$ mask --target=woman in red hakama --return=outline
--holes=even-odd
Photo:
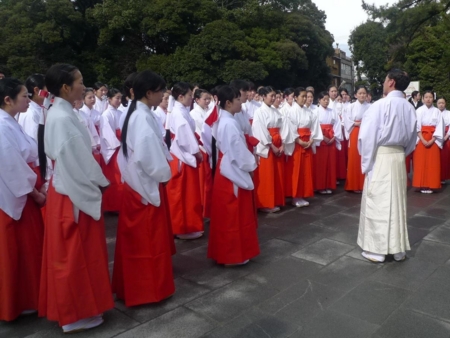
[[[38,149],[35,140],[24,133],[14,117],[18,113],[27,109],[29,100],[26,87],[16,79],[7,78],[0,80],[0,159],[2,166],[0,173],[0,320],[12,321],[22,314],[36,312],[38,305],[39,286],[41,269],[44,226],[39,206],[45,203],[45,195],[36,188],[37,176],[30,167],[38,158]]]
[[[318,145],[316,142],[316,153],[314,157],[314,165],[315,175],[314,188],[322,194],[331,194],[332,190],[336,189],[336,152],[335,148],[340,148],[340,140],[342,139],[341,128],[341,123],[336,111],[328,108],[329,96],[327,92],[321,92],[318,97],[319,98],[318,117],[323,136],[323,140]]]
[[[361,156],[358,150],[358,141],[359,131],[364,112],[371,106],[366,102],[367,94],[367,89],[362,86],[357,88],[355,96],[357,97],[357,101],[351,104],[344,112],[344,123],[346,131],[349,135],[348,150],[348,166],[347,179],[345,183],[345,190],[349,191],[353,191],[360,194],[363,190],[365,175],[362,174],[361,165]]]
[[[435,190],[441,188],[441,177],[440,150],[444,137],[444,124],[442,114],[439,110],[433,106],[434,93],[427,91],[423,96],[424,105],[416,110],[417,118],[417,122],[418,140],[416,148],[414,152],[413,165],[414,165],[413,180],[412,184],[414,188],[419,188],[422,193],[431,193]]]
[[[142,304],[158,302],[170,296],[175,292],[175,288],[172,267],[172,255],[176,253],[171,224],[169,206],[165,185],[172,175],[167,160],[168,151],[160,131],[159,122],[152,112],[152,107],[160,103],[166,86],[165,81],[158,75],[150,71],[143,71],[137,75],[133,84],[135,98],[128,111],[123,127],[123,141],[119,156],[124,182],[124,191],[122,207],[120,211],[113,275],[113,290],[119,299],[124,300],[126,306],[134,306]]]
[[[256,148],[256,153],[259,157],[260,161],[258,169],[258,176],[255,180],[255,186],[257,198],[257,207],[262,211],[269,213],[279,211],[281,206],[285,206],[285,163],[284,148],[286,144],[292,145],[295,141],[283,116],[277,109],[271,107],[275,99],[275,91],[270,87],[261,87],[258,94],[263,98],[263,102],[261,106],[255,113],[252,128],[253,136],[260,141]]]
[[[203,159],[199,146],[198,140],[195,136],[195,122],[189,114],[189,106],[192,101],[192,91],[189,84],[181,82],[174,85],[172,92],[172,96],[176,99],[168,124],[172,137],[172,141],[170,151],[174,160],[170,162],[172,177],[170,181],[167,185],[167,190],[171,215],[173,233],[180,239],[190,240],[200,238],[203,234],[203,214],[201,194],[200,190],[199,167]]]
[[[246,264],[249,260],[260,253],[257,234],[257,218],[254,212],[254,205],[253,182],[250,174],[256,167],[255,159],[252,153],[247,150],[247,145],[241,128],[233,116],[241,110],[239,98],[240,94],[238,90],[229,86],[225,86],[218,91],[218,94],[222,109],[217,132],[217,144],[220,151],[218,165],[214,181],[208,252],[208,257],[214,260],[219,264],[234,265]]]
[[[103,200],[102,205],[103,211],[118,212],[121,206],[123,186],[119,167],[117,161],[117,157],[119,149],[121,137],[120,122],[120,117],[121,113],[118,109],[121,103],[122,95],[118,89],[112,88],[108,90],[108,107],[101,116],[100,126],[101,146],[101,150],[103,157],[101,164],[103,173],[110,183],[110,185],[103,195]]]
[[[49,185],[39,301],[39,315],[58,322],[65,333],[77,332],[95,327],[103,323],[102,313],[114,307],[110,285],[104,223],[101,212],[101,191],[109,184],[92,155],[91,141],[88,132],[73,112],[72,106],[75,101],[81,99],[85,88],[82,81],[82,75],[76,67],[65,64],[51,66],[46,75],[46,85],[49,91],[56,96],[52,106],[48,112],[44,137],[46,154],[54,163],[54,174]],[[68,141],[68,134],[72,136]]]
[[[441,180],[443,184],[445,181],[450,179],[450,143],[448,140],[450,135],[449,131],[450,121],[450,111],[446,110],[446,99],[443,97],[439,97],[437,101],[437,108],[441,111],[444,122],[444,126],[445,126],[443,143],[441,151]]]

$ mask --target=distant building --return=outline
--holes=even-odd
[[[346,88],[348,91],[351,97],[353,97],[354,85],[354,67],[352,58],[346,56],[345,52],[339,49],[339,45],[337,43],[337,48],[335,48],[333,56],[327,58],[326,62],[330,69],[330,74],[332,78],[331,84],[339,88]]]

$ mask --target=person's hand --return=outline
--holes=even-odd
[[[330,144],[334,143],[335,139],[335,137],[333,137],[329,140],[328,144]]]
[[[197,163],[201,163],[203,161],[203,157],[201,153],[202,152],[199,152],[195,154],[194,155],[197,161]]]
[[[359,127],[361,124],[361,122],[354,122],[354,126],[355,126]]]
[[[46,195],[40,192],[35,188],[34,188],[32,192],[29,194],[33,199],[39,206],[44,206],[46,202]]]
[[[422,142],[424,146],[428,148],[428,143],[425,139],[421,139],[421,143]]]
[[[330,139],[324,136],[323,137],[323,141],[328,144],[330,143]]]

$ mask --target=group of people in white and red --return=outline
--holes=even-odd
[[[13,320],[20,315],[38,311],[39,315],[58,322],[65,332],[74,332],[95,327],[103,322],[102,313],[113,307],[113,293],[128,306],[159,302],[175,294],[171,257],[176,253],[174,239],[194,240],[203,236],[205,219],[209,219],[208,258],[226,266],[242,266],[260,253],[257,231],[257,210],[276,213],[289,199],[295,207],[307,207],[315,191],[327,195],[335,189],[338,179],[346,179],[346,189],[360,193],[371,184],[378,185],[372,178],[383,158],[387,158],[386,167],[395,164],[391,183],[404,176],[406,185],[405,157],[415,148],[413,184],[426,191],[437,188],[427,175],[417,178],[421,165],[426,170],[442,156],[433,149],[446,144],[448,137],[444,131],[445,102],[438,101],[439,110],[429,106],[425,93],[426,111],[418,111],[417,128],[414,110],[403,98],[401,90],[410,80],[404,73],[389,73],[385,84],[388,101],[396,105],[367,104],[367,89],[360,87],[355,90],[356,101],[350,104],[348,93],[333,86],[317,95],[318,106],[314,105],[314,89],[300,87],[280,92],[268,86],[255,89],[253,84],[243,80],[236,80],[208,91],[180,81],[168,90],[162,77],[150,71],[131,74],[125,81],[123,91],[98,83],[92,88],[85,88],[81,72],[73,65],[60,64],[50,67],[46,75],[32,74],[25,84],[11,77],[0,80],[0,258],[0,320]],[[384,202],[394,195],[399,201],[389,212],[365,208],[376,197],[364,194],[358,243],[367,259],[381,261],[385,254],[398,254],[402,260],[409,246],[404,220],[406,191],[380,191],[376,204],[385,207]],[[118,212],[119,216],[112,282],[109,277],[103,212]],[[380,235],[393,226],[399,228],[399,237],[390,239],[394,244],[385,243]],[[382,109],[401,109],[401,118],[381,119]],[[373,223],[378,216],[382,229],[374,230]],[[397,168],[400,161],[404,167],[401,173]]]

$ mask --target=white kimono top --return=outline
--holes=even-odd
[[[242,104],[241,105],[241,112],[237,113],[234,115],[234,119],[237,120],[244,134],[252,136],[252,126],[250,123],[250,118],[248,114],[247,107],[245,103],[244,103]]]
[[[153,114],[156,116],[159,128],[161,132],[163,137],[165,137],[166,133],[165,125],[166,123],[166,118],[167,114],[162,108],[158,106],[154,111],[153,109]]]
[[[36,161],[38,157],[38,150],[36,141],[22,130],[17,121],[6,112],[0,108],[0,160],[1,164],[0,175],[0,209],[15,220],[19,220],[27,200],[27,195],[33,191],[37,178],[37,176],[28,164]]]
[[[291,132],[287,120],[277,109],[270,107],[263,103],[260,108],[257,109],[254,116],[252,127],[253,136],[261,142],[256,147],[256,154],[264,158],[268,158],[271,144],[272,144],[272,138],[267,128],[280,128],[280,134],[284,147],[284,152],[289,155],[292,154],[295,147],[295,136]]]
[[[85,105],[83,105],[83,107],[79,110],[81,111],[92,120],[93,124],[98,127],[100,126],[100,120],[101,114],[96,110],[94,108],[92,109]]]
[[[101,116],[100,123],[100,140],[101,150],[100,150],[106,164],[108,164],[116,149],[120,146],[120,142],[116,134],[116,130],[120,130],[120,126],[119,123],[121,112],[109,105],[107,110],[105,110]]]
[[[441,112],[442,114],[443,119],[444,123],[444,128],[449,127],[450,125],[450,111],[449,111],[445,109],[445,110]],[[449,135],[450,133],[450,127],[449,129],[445,135]]]
[[[207,115],[208,110],[205,110],[202,108],[197,104],[193,106],[195,107],[190,112],[190,117],[194,120],[195,124],[195,133],[199,135],[200,137],[201,133],[203,124],[205,119]]]
[[[195,135],[195,129],[196,127],[195,122],[191,117],[189,113],[189,107],[185,107],[179,101],[175,101],[168,124],[169,129],[172,134],[175,135],[171,143],[170,152],[182,162],[192,167],[197,167],[197,161],[194,155],[200,151],[199,144]]]
[[[354,103],[347,105],[344,111],[343,118],[344,116],[344,123],[346,138],[349,139],[349,137],[354,127],[354,123],[357,121],[361,121],[364,113],[370,107],[370,103],[369,105],[365,100],[362,105],[359,101],[355,101]],[[350,147],[350,142],[349,145]]]
[[[296,104],[298,105],[294,100],[292,105],[289,105],[286,101],[283,105],[279,110],[280,110],[281,114],[285,116],[292,112],[296,111],[294,104]]]
[[[99,99],[96,95],[95,97],[95,101],[93,109],[94,109],[100,113],[101,115],[108,107],[108,99]]]
[[[90,138],[87,130],[79,121],[72,109],[72,105],[63,99],[56,97],[52,106],[49,110],[47,116],[44,138],[45,150],[48,157],[55,162],[52,184],[57,192],[69,197],[74,206],[74,213],[75,221],[78,221],[79,210],[89,215],[95,220],[99,220],[101,216],[101,210],[102,194],[99,187],[105,187],[110,184],[103,174],[101,168],[93,157]]]
[[[38,138],[37,136],[38,132],[38,128],[40,121],[43,116],[44,112],[42,107],[33,101],[30,101],[29,107],[26,112],[18,114],[18,122],[22,129],[25,133],[36,141],[37,144]],[[39,166],[39,158],[34,163],[35,166]]]
[[[443,138],[444,138],[445,130],[444,122],[442,114],[439,109],[433,106],[432,105],[429,109],[425,104],[416,110],[417,120],[417,132],[421,132],[422,126],[436,126],[435,131],[432,136],[436,138],[435,142],[439,148],[442,148]],[[421,139],[417,136],[416,145]]]
[[[287,111],[285,116],[288,120],[292,135],[294,135],[295,139],[299,138],[298,131],[299,128],[309,128],[311,132],[311,138],[316,142],[320,142],[323,140],[323,136],[322,131],[320,127],[319,121],[316,114],[311,111],[310,109],[305,106],[302,107],[295,102],[294,101],[292,108]],[[315,143],[312,143],[312,150],[315,154]]]
[[[123,180],[135,191],[141,196],[143,204],[147,205],[149,203],[154,206],[159,207],[161,203],[159,191],[159,184],[170,180],[171,176],[171,171],[166,157],[167,149],[160,132],[159,122],[149,107],[140,101],[137,101],[137,109],[131,115],[128,124],[126,138],[128,158],[125,158],[122,150],[119,152],[118,159],[119,166]]]
[[[121,112],[119,120],[119,124],[120,130],[122,130],[125,119],[129,109],[132,102],[132,100],[129,100],[127,105],[126,107],[121,104],[118,109]]]
[[[100,145],[100,138],[96,129],[93,122],[85,112],[81,110],[78,110],[74,108],[73,110],[79,120],[87,130],[89,134],[92,148],[97,148],[98,145]]]
[[[319,124],[329,124],[333,125],[333,129],[335,140],[336,149],[341,150],[341,143],[340,143],[343,139],[341,123],[340,119],[336,111],[326,107],[326,109],[319,105],[316,112],[318,118]],[[316,146],[320,146],[320,142],[316,142]]]
[[[393,90],[386,97],[375,102],[365,112],[363,116],[358,139],[358,149],[361,156],[361,165],[362,173],[367,174],[371,172],[374,167],[375,159],[378,147],[383,146],[402,146],[405,150],[405,156],[409,155],[415,148],[417,135],[417,127],[416,112],[413,106],[409,102],[405,100],[401,91]]]
[[[225,110],[221,110],[217,130],[217,146],[223,155],[220,166],[220,171],[221,175],[229,179],[237,187],[247,190],[253,190],[254,186],[253,181],[249,173],[254,171],[257,167],[255,159],[252,153],[248,150],[245,138],[240,126],[231,113]],[[236,188],[235,190],[235,196],[237,193]]]
[[[263,103],[253,100],[249,101],[248,100],[245,104],[247,109],[247,113],[249,117],[249,119],[254,119],[254,115],[257,109],[261,107]]]

